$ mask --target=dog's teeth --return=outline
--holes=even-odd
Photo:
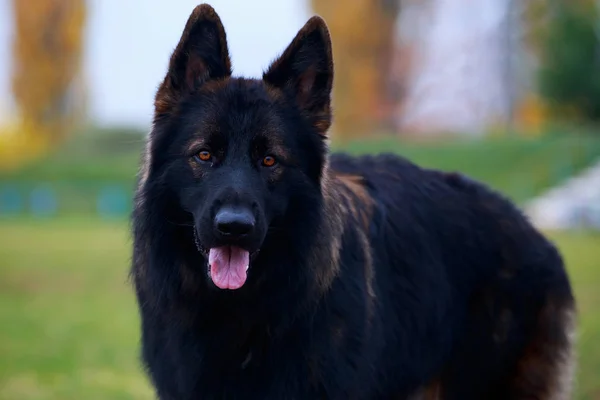
[[[248,264],[245,268],[246,273],[247,272],[249,268],[249,266]]]

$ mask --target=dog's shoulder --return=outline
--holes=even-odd
[[[353,155],[346,153],[333,153],[330,159],[330,167],[335,175],[346,178],[350,177],[357,182],[361,182],[363,186],[369,189],[374,197],[384,197],[403,195],[409,196],[416,200],[420,197],[425,201],[448,203],[449,200],[468,199],[487,202],[491,205],[512,209],[513,202],[483,182],[457,171],[446,171],[424,167],[400,155],[391,153],[381,153],[374,155]]]

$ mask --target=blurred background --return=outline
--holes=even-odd
[[[577,399],[600,399],[600,221],[600,1],[583,0],[213,0],[227,31],[235,74],[258,77],[314,12],[326,18],[332,33],[336,66],[334,101],[336,116],[331,135],[334,149],[354,152],[395,151],[426,167],[461,171],[481,180],[515,200],[541,229],[545,230],[564,253],[579,305]],[[152,393],[138,362],[139,331],[136,304],[127,279],[131,241],[127,227],[133,187],[143,140],[150,127],[154,93],[166,70],[168,59],[197,0],[160,1],[156,0],[35,0],[0,0],[0,399],[152,399]]]

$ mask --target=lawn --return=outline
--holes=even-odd
[[[87,399],[152,399],[152,394],[144,377],[140,372],[138,360],[138,316],[127,274],[129,259],[129,237],[124,224],[76,221],[0,223],[0,346],[0,400]]]
[[[133,295],[127,280],[130,241],[126,223],[76,219],[26,222],[20,220],[0,221],[0,338],[0,400],[87,399],[152,399],[152,393],[139,365],[137,352],[139,340],[138,317]],[[578,399],[600,399],[600,382],[597,378],[600,371],[600,289],[600,235],[573,233],[552,235],[559,245],[568,263],[580,308]]]

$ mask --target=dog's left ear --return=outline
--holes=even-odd
[[[263,79],[267,84],[275,87],[292,96],[304,114],[320,134],[325,135],[331,124],[331,93],[333,82],[333,61],[330,35],[325,21],[320,17],[314,16],[306,23],[280,57],[274,61],[263,75]]]

